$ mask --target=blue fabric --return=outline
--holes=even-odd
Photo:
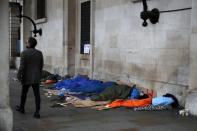
[[[152,105],[157,106],[166,106],[171,104],[175,101],[171,98],[169,97],[165,97],[161,96],[163,97],[157,97],[152,99]]]
[[[129,97],[129,99],[139,99],[140,95],[140,91],[136,88],[136,86],[132,88],[131,93]]]
[[[74,88],[79,86],[80,84],[81,83],[89,79],[87,77],[79,76],[80,75],[77,76],[72,79],[64,80],[59,82],[55,84],[57,90],[59,90],[63,88],[68,89],[66,88],[70,89],[68,88]]]
[[[81,76],[77,76],[72,79],[65,80],[61,81],[56,84],[55,85],[57,90],[61,90],[63,87],[66,91],[67,92],[73,92],[90,93],[98,93],[102,92],[105,88],[109,87],[115,84],[114,82],[107,82],[103,83],[102,81],[96,80],[90,80],[86,77]]]

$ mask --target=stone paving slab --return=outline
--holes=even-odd
[[[13,109],[14,122],[14,127],[13,131],[197,131],[197,117],[192,116],[184,117],[179,116],[176,111],[150,111],[140,112],[134,111],[130,109],[124,108],[120,108],[100,111],[94,110],[87,108],[77,108],[70,106],[58,108],[50,108],[51,102],[48,98],[43,95],[45,93],[41,90],[42,98],[41,115],[41,119],[35,119],[32,117],[34,112],[35,105],[34,100],[32,89],[30,89],[28,94],[26,106],[26,114],[24,115],[20,114],[14,110]],[[21,86],[15,79],[16,72],[12,70],[10,72],[10,104],[12,109],[18,104],[20,96]]]

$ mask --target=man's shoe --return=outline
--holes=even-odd
[[[40,119],[40,114],[36,112],[35,112],[33,117],[37,119]]]
[[[21,106],[16,106],[15,109],[17,111],[21,113],[21,114],[25,114],[25,110],[20,107]]]

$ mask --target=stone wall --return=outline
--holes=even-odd
[[[38,42],[37,49],[41,50],[43,52],[45,63],[45,69],[53,73],[64,74],[68,73],[67,72],[67,25],[68,27],[67,20],[68,15],[67,12],[68,12],[67,1],[63,0],[53,1],[55,0],[47,0],[46,3],[46,18],[44,22],[38,23],[38,21],[34,21],[37,22],[37,29],[42,28],[42,36],[37,36],[36,38]],[[24,2],[26,3],[24,6],[25,12],[24,10],[25,14],[34,18],[35,14],[35,3],[31,1],[27,0]],[[33,29],[30,22],[28,20],[28,24],[27,22],[25,23],[24,21],[24,25],[26,36],[24,36],[24,41],[31,35],[30,31]]]
[[[119,80],[135,83],[147,88],[151,88],[157,90],[157,94],[160,95],[167,93],[175,94],[181,101],[184,100],[186,94],[185,90],[188,88],[189,65],[189,50],[191,22],[191,10],[187,10],[160,14],[159,24],[153,25],[149,22],[147,27],[142,27],[142,21],[140,18],[140,13],[143,9],[142,3],[138,2],[134,3],[129,0],[96,0],[95,17],[95,36],[94,78],[98,79]],[[147,1],[149,9],[156,8],[160,10],[169,10],[192,7],[192,0],[159,0],[155,1]]]
[[[68,73],[72,75],[76,74],[75,73],[75,63],[76,47],[76,27],[77,23],[76,19],[77,9],[76,11],[77,4],[77,0],[68,0]]]
[[[183,106],[186,95],[186,91],[191,83],[195,83],[195,72],[189,75],[189,70],[191,73],[191,67],[195,68],[195,63],[189,66],[191,58],[192,59],[196,57],[191,57],[190,51],[191,47],[190,46],[191,27],[191,14],[192,10],[187,10],[165,13],[160,14],[159,23],[153,25],[149,22],[147,27],[142,27],[142,21],[140,18],[140,13],[143,9],[142,2],[137,2],[133,3],[132,0],[95,0],[94,16],[93,23],[93,31],[94,43],[92,43],[92,56],[80,55],[78,51],[80,47],[79,45],[74,45],[73,43],[79,43],[74,30],[78,27],[78,19],[67,17],[71,15],[67,11],[72,11],[74,7],[68,9],[68,1],[58,0],[59,1],[47,0],[47,22],[38,24],[38,28],[43,28],[43,35],[37,37],[38,43],[38,49],[43,51],[45,62],[45,68],[54,73],[65,74],[68,72],[69,66],[71,66],[71,72],[86,74],[90,74],[90,69],[93,70],[93,75],[95,79],[118,80],[135,83],[146,88],[154,89],[157,91],[157,95],[160,96],[166,93],[171,93],[177,96]],[[147,2],[150,10],[153,8],[157,8],[161,11],[192,7],[192,0],[151,0]],[[26,0],[27,5],[25,7],[26,13],[33,17],[33,2]],[[24,35],[28,34],[28,25],[23,27],[26,29]],[[67,23],[72,23],[72,20],[76,25],[71,26]],[[74,5],[77,3],[69,3]],[[79,13],[78,9],[75,10]],[[196,38],[194,35],[193,40]],[[192,49],[195,44],[193,44]]]
[[[189,56],[190,64],[190,70],[189,85],[190,89],[197,89],[197,58],[196,60],[197,54],[197,43],[196,45],[197,39],[197,1],[193,0],[192,3],[192,12],[191,19],[192,17],[191,26],[192,30],[191,31],[191,35],[190,50],[190,58]]]
[[[188,108],[190,113],[194,115],[197,115],[197,102],[196,104],[197,96],[197,59],[196,61],[197,53],[197,43],[196,45],[197,39],[197,2],[196,0],[192,0],[192,12],[191,19],[192,17],[191,26],[192,29],[191,32],[190,51],[190,69],[189,82],[189,86],[190,92],[189,90],[188,96],[186,100],[186,108]]]
[[[9,36],[9,58],[10,68],[16,68],[16,57],[20,55],[19,53],[20,51],[19,38],[20,22],[19,18],[15,16],[19,15],[19,7],[13,3],[9,5],[9,15],[10,19],[9,24],[9,33],[10,31]]]
[[[9,13],[8,6],[8,1],[6,0],[1,0],[0,3],[0,18],[1,16],[0,25],[0,57],[0,80],[0,131],[12,131],[13,122],[12,121],[12,112],[9,106],[9,90],[8,83],[9,65],[9,16],[8,11]]]

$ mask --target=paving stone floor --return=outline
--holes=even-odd
[[[197,117],[192,116],[186,117],[182,117],[178,115],[176,111],[158,111],[136,112],[130,109],[122,108],[113,109],[109,110],[98,111],[86,108],[76,108],[71,106],[58,108],[50,108],[51,102],[48,98],[43,95],[44,93],[41,88],[42,100],[41,115],[41,119],[35,119],[32,117],[35,107],[34,102],[34,98],[33,93],[31,88],[28,94],[26,105],[26,113],[27,114],[23,115],[15,111],[14,108],[19,102],[21,87],[18,81],[15,80],[16,75],[16,71],[11,70],[9,79],[10,87],[10,104],[13,111],[14,127],[13,131],[197,131]]]

